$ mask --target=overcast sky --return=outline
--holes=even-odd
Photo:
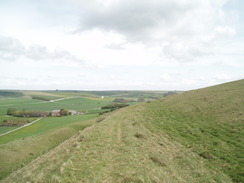
[[[189,90],[244,78],[244,0],[238,0],[99,0],[0,0],[0,89],[45,89],[104,90]]]

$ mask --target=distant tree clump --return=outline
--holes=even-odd
[[[12,108],[8,108],[7,113],[7,115],[13,115],[16,111],[16,109]]]
[[[17,110],[13,108],[9,108],[7,111],[7,115],[9,115],[17,117],[45,117],[50,116],[50,112],[46,112],[34,111],[24,111],[26,110],[21,111],[17,111]]]
[[[45,101],[49,101],[51,100],[43,97],[36,96],[32,96],[32,99],[40,100]]]
[[[145,99],[141,97],[139,98],[138,98],[137,102],[145,102]]]
[[[117,109],[129,106],[128,104],[109,104],[111,105],[104,106],[100,109]]]
[[[61,109],[60,112],[60,116],[65,116],[70,115],[69,111],[65,109]]]
[[[27,119],[10,119],[6,120],[2,120],[4,121],[0,123],[0,127],[11,127],[18,126],[22,126],[28,123],[29,123],[31,122]]]
[[[124,103],[135,102],[135,100],[126,99],[122,98],[116,98],[112,101],[118,103]]]
[[[178,93],[174,92],[170,91],[171,92],[164,93],[164,97],[165,97],[177,94]]]
[[[100,109],[109,109],[111,110],[101,112],[100,114],[99,112],[99,115],[103,115],[102,114],[110,112],[115,110],[121,108],[129,106],[128,104],[120,104],[122,103],[118,104],[114,103],[115,104],[106,105],[108,106],[104,106]]]

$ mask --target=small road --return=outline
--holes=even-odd
[[[2,134],[0,134],[0,136],[2,136],[10,133],[14,131],[16,131],[27,126],[29,126],[33,124],[34,123],[35,123],[43,118],[44,117],[41,117],[32,122],[20,127],[15,129]]]

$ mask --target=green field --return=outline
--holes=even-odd
[[[52,117],[44,118],[40,120],[32,125],[26,127],[22,129],[8,134],[1,137],[0,138],[0,144],[4,144],[8,142],[24,138],[36,135],[46,133],[44,132],[49,131],[67,126],[77,122],[82,121],[88,120],[96,117],[98,115],[96,114],[89,114],[85,115],[78,115],[70,116],[56,117]]]
[[[0,179],[6,176],[13,171],[23,166],[23,164],[30,162],[33,159],[55,147],[65,140],[76,134],[76,133],[93,124],[93,123],[88,121],[98,116],[95,114],[88,114],[86,115],[79,115],[63,117],[58,117],[44,118],[35,123],[30,126],[25,127],[21,129],[0,137],[0,158],[1,162],[0,173]]]
[[[107,105],[114,101],[114,97],[105,96],[107,97],[101,99],[101,96],[87,92],[63,91],[59,92],[41,91],[21,91],[9,93],[9,92],[2,91],[2,95],[0,98],[0,124],[7,120],[14,120],[16,121],[27,120],[31,122],[38,118],[29,118],[6,116],[8,108],[13,108],[19,111],[48,111],[64,109],[80,111],[84,112],[86,114],[61,117],[50,117],[44,118],[29,126],[22,128],[0,137],[0,157],[1,162],[0,175],[1,179],[13,171],[21,167],[35,158],[53,148],[80,131],[96,122],[96,120],[88,121],[97,117],[99,113],[106,110],[100,108]],[[0,127],[0,134],[10,131],[19,127],[20,126],[15,126],[11,127]],[[52,101],[44,101],[40,99],[47,99]],[[41,98],[39,99],[31,99],[34,97]]]
[[[186,92],[158,100],[124,108],[98,117],[90,121],[80,119],[76,116],[77,122],[72,118],[75,116],[56,118],[46,118],[37,122],[36,125],[43,123],[41,132],[29,129],[24,133],[20,133],[13,140],[1,145],[0,157],[3,165],[1,171],[2,182],[76,182],[122,182],[154,182],[158,183],[179,182],[218,182],[244,182],[243,171],[244,107],[244,80],[238,81],[203,89]],[[78,106],[92,99],[88,98],[79,98],[59,101],[60,104]],[[94,102],[88,105],[90,109],[97,105],[99,100],[94,98]],[[8,176],[10,172],[19,168],[19,170]],[[95,118],[97,113],[90,117]],[[66,125],[67,121],[71,125]]]

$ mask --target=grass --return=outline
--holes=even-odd
[[[0,127],[0,135],[7,132],[17,128],[20,126],[21,126],[27,122],[29,123],[37,119],[38,118],[23,118],[8,116],[0,116],[0,126],[2,122],[3,124],[3,121],[8,120],[12,120],[20,124],[19,125],[19,126],[6,127],[4,126],[5,127]]]
[[[83,121],[91,119],[96,117],[98,115],[96,114],[93,114],[89,115],[76,115],[72,116],[56,117],[43,118],[43,119],[35,123],[20,130],[15,131],[8,134],[0,137],[0,144],[4,144],[9,142],[12,141],[36,135],[45,133],[47,131],[51,131],[58,128],[64,127],[71,124],[81,121]]]
[[[194,152],[205,159],[208,165],[215,168],[217,167],[231,177],[234,182],[243,182],[244,180],[243,176],[244,164],[242,160],[243,156],[244,143],[243,139],[244,135],[244,118],[243,114],[244,108],[244,83],[242,79],[241,81],[226,84],[199,90],[187,92],[177,96],[166,98],[150,104],[147,104],[143,115],[145,123],[150,130],[157,132],[161,132],[162,131],[170,136],[174,140],[189,148]]]
[[[95,100],[83,98],[72,98],[54,102],[35,100],[34,100],[27,98],[23,98],[17,100],[9,99],[1,100],[0,109],[0,115],[5,115],[7,111],[8,108],[14,108],[21,111],[21,110],[32,111],[50,111],[63,108],[65,109],[81,111],[86,111],[88,112],[94,110],[100,110],[101,107],[110,103],[112,99],[99,100]]]
[[[72,182],[122,182],[156,182],[160,183],[169,182],[231,182],[228,176],[215,169],[210,169],[204,161],[196,154],[192,152],[187,148],[169,138],[161,133],[154,133],[147,129],[143,123],[140,123],[140,118],[142,106],[140,108],[133,106],[126,109],[119,110],[105,116],[104,120],[83,132],[79,133],[68,140],[24,167],[3,181],[6,182],[63,182],[67,183]],[[140,134],[139,137],[143,136],[143,138],[137,138],[134,134]]]
[[[15,129],[19,127],[0,127],[0,135],[7,132]]]
[[[47,130],[38,135],[29,136],[24,139],[25,145],[21,144],[23,138],[1,145],[0,157],[4,157],[2,161],[4,167],[13,167],[2,173],[2,177],[7,177],[1,182],[67,182],[116,182],[120,183],[129,182],[152,182],[156,183],[179,182],[207,182],[214,182],[218,183],[225,182],[244,182],[243,175],[243,165],[244,109],[244,80],[238,81],[199,90],[190,91],[151,102],[125,108],[103,115],[89,123],[91,127],[77,133],[77,127],[82,128],[82,123],[76,123],[51,130]],[[37,157],[38,153],[31,150],[42,143],[48,144],[48,152],[38,157],[30,163],[21,166],[26,159],[33,154]],[[84,104],[84,99],[75,100],[59,101],[64,104],[78,106]],[[17,168],[21,168],[9,176],[7,176],[10,172]],[[10,164],[3,160],[15,158]],[[17,161],[19,153],[22,158],[22,163]],[[58,145],[62,140],[56,140],[60,138],[68,140]],[[47,151],[43,146],[39,153]],[[25,149],[30,143],[33,148]],[[67,139],[70,134],[75,134],[72,138]],[[12,165],[18,163],[18,167]]]
[[[96,117],[96,115],[79,115],[70,117],[51,118],[47,118],[43,119],[32,125],[11,133],[4,136],[0,137],[0,159],[1,163],[0,170],[0,179],[2,179],[8,175],[15,170],[20,168],[42,154],[46,152],[55,147],[65,140],[69,138],[78,132],[93,124],[93,122],[88,120]]]
[[[19,97],[23,96],[23,93],[22,92],[14,91],[10,91],[0,90],[0,97]]]

